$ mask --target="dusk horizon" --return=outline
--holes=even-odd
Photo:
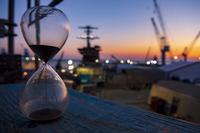
[[[125,59],[129,58],[134,59],[144,59],[149,47],[151,47],[150,57],[156,56],[160,58],[160,50],[156,38],[153,27],[150,20],[152,16],[158,21],[157,15],[154,13],[153,0],[125,0],[127,1],[119,0],[115,1],[115,0],[106,1],[106,0],[99,1],[87,0],[88,1],[74,0],[72,1],[68,0],[62,2],[62,4],[57,6],[56,8],[60,9],[67,15],[70,22],[71,29],[68,40],[61,51],[65,50],[65,58],[69,58],[80,59],[81,57],[77,49],[86,46],[86,42],[76,38],[84,34],[82,30],[78,29],[79,26],[91,25],[92,26],[96,26],[100,29],[94,31],[93,35],[101,37],[100,39],[92,41],[92,45],[100,45],[102,49],[99,56],[103,59],[110,58],[111,54],[121,59]],[[181,56],[185,46],[189,46],[192,41],[200,29],[199,22],[200,24],[200,18],[198,12],[200,12],[198,5],[200,5],[200,1],[196,0],[171,0],[167,1],[163,0],[158,0],[159,5],[160,5],[169,38],[171,50],[174,56]],[[15,28],[15,32],[19,35],[15,37],[15,53],[19,53],[22,54],[24,48],[28,48],[28,46],[24,40],[20,28],[20,19],[26,9],[26,3],[21,1],[16,1],[15,14],[15,22],[19,25]],[[200,55],[199,51],[200,47],[200,42],[198,39],[188,59],[197,60]],[[6,0],[0,0],[0,18],[6,18]],[[7,48],[7,38],[1,39],[0,40],[1,45],[0,48]],[[47,5],[51,0],[43,0],[40,5]],[[59,57],[61,52],[56,55]]]

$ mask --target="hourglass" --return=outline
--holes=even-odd
[[[67,105],[68,101],[68,92],[66,87],[63,81],[57,73],[53,69],[48,63],[49,60],[54,57],[57,52],[62,48],[66,41],[68,37],[69,31],[69,25],[68,20],[64,13],[58,9],[52,7],[44,6],[37,6],[27,10],[22,17],[21,22],[21,29],[26,42],[35,54],[43,61],[39,68],[32,76],[28,81],[24,89],[20,98],[20,106],[21,110],[25,115],[27,117],[32,120],[41,121],[51,120],[57,118],[62,115]]]

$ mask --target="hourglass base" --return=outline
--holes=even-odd
[[[60,110],[54,109],[44,108],[46,109],[42,109],[31,113],[28,117],[32,120],[40,121],[51,120],[56,119],[61,116],[62,112]]]
[[[45,64],[39,68],[32,76],[28,81],[22,93],[20,100],[20,107],[21,111],[25,114],[25,116],[31,120],[39,121],[43,121],[52,120],[57,118],[61,116],[64,112],[66,107],[68,103],[68,94],[67,89],[63,81],[59,76],[48,64]]]
[[[24,111],[28,119],[29,118],[30,120],[39,121],[46,121],[56,119],[60,117],[62,115],[63,111],[58,108],[57,106],[50,103],[42,104],[40,103],[42,102],[41,99],[35,99],[37,100],[32,100],[26,103],[24,107],[25,110]],[[39,105],[41,106],[38,106]]]

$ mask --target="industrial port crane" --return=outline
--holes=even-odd
[[[185,47],[183,53],[182,54],[184,62],[187,62],[187,59],[189,54],[192,50],[197,41],[200,36],[200,30],[197,35],[196,35],[194,39],[190,45],[189,49],[188,47]]]
[[[161,35],[154,19],[155,18],[151,18],[151,21],[154,28],[156,37],[161,51],[161,54],[162,58],[161,56],[162,61],[162,65],[165,65],[166,60],[165,62],[166,58],[166,52],[170,51],[169,50],[169,46],[164,44],[167,44],[165,43],[166,41],[165,37],[163,36],[161,36]]]
[[[152,16],[151,20],[155,33],[157,39],[160,49],[162,49],[163,45],[162,47],[161,40],[161,35],[156,23],[153,17]]]
[[[115,60],[115,63],[119,64],[120,62],[120,61],[115,55],[111,55],[111,58]]]
[[[156,0],[153,0],[154,5],[155,9],[156,12],[160,23],[160,26],[162,30],[163,35],[161,37],[161,35],[155,22],[153,18],[151,19],[156,35],[157,38],[159,42],[160,50],[161,48],[161,53],[162,65],[165,65],[166,63],[166,52],[170,52],[171,55],[170,48],[168,38],[164,22],[160,8]]]
[[[149,57],[149,55],[151,51],[151,47],[149,46],[146,53],[145,58],[145,63],[146,63]]]

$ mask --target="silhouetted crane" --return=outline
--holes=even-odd
[[[164,45],[166,40],[164,36],[161,36],[161,35],[157,26],[155,22],[154,18],[151,18],[151,21],[154,28],[156,37],[158,42],[159,47],[161,51],[162,65],[165,65],[166,53],[167,51],[168,53],[169,49],[168,45]]]
[[[149,57],[149,55],[151,51],[151,47],[149,46],[146,53],[145,58],[145,63],[146,63]]]
[[[156,12],[159,20],[160,26],[162,30],[162,37],[158,29],[154,20],[155,19],[151,19],[153,25],[156,32],[157,39],[160,40],[159,43],[161,51],[162,66],[163,65],[167,64],[166,63],[166,52],[170,52],[171,57],[172,55],[172,54],[170,50],[170,44],[169,46],[168,36],[166,30],[164,21],[162,15],[160,8],[156,0],[153,0],[154,5],[155,9]]]
[[[160,50],[162,48],[161,44],[162,46],[161,41],[161,35],[156,23],[154,19],[155,18],[151,18],[151,20],[155,33]]]
[[[182,54],[184,61],[185,62],[187,62],[187,59],[189,54],[192,50],[197,41],[200,36],[200,32],[198,32],[198,33],[195,37],[191,44],[190,44],[189,48],[187,47],[184,48],[184,50]]]
[[[111,58],[114,59],[116,64],[119,64],[120,62],[120,61],[116,56],[112,55],[111,54]]]

